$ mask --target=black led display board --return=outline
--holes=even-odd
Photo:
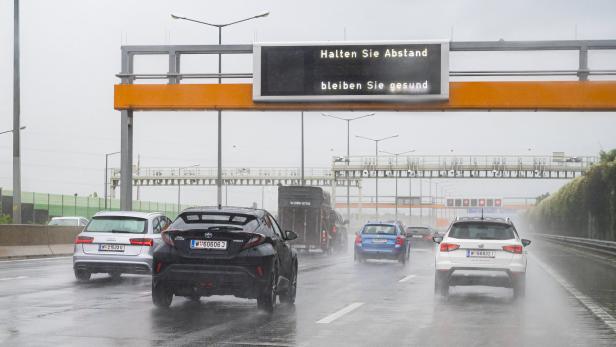
[[[303,44],[254,44],[254,70],[253,97],[254,101],[278,102],[313,101],[317,102],[330,101],[407,101],[448,100],[448,62],[449,48],[446,42],[395,42],[391,43],[325,43]]]

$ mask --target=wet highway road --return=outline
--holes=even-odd
[[[301,257],[298,294],[295,306],[278,305],[272,316],[256,310],[256,301],[224,297],[202,298],[200,304],[176,297],[170,310],[155,309],[151,302],[149,277],[125,276],[116,281],[102,275],[95,275],[89,283],[81,284],[74,280],[70,258],[0,262],[0,344],[10,346],[95,346],[104,345],[127,346],[199,345],[328,346],[444,346],[448,345],[471,346],[616,346],[616,332],[608,325],[616,310],[616,262],[533,238],[527,278],[527,294],[524,299],[514,300],[510,289],[482,287],[454,287],[447,301],[433,295],[433,251],[432,247],[414,248],[410,263],[405,266],[387,261],[353,264],[352,254],[332,257],[315,256]],[[601,319],[573,295],[581,296],[609,314]]]

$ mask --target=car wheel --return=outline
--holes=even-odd
[[[196,302],[200,302],[201,296],[197,294],[194,294],[187,297],[190,301]]]
[[[516,298],[520,298],[525,296],[526,282],[525,278],[525,274],[523,274],[513,281],[513,289],[514,297]]]
[[[360,254],[356,251],[354,253],[354,261],[360,263],[361,263],[365,262],[365,258]]]
[[[279,295],[280,299],[281,302],[293,305],[295,302],[296,295],[297,289],[297,265],[295,265],[292,271],[291,277],[290,281],[289,286],[286,292]]]
[[[441,273],[437,271],[435,274],[435,294],[442,295],[440,296],[447,297],[449,294],[449,285],[448,274],[446,273]]]
[[[75,276],[78,281],[83,282],[88,282],[91,277],[91,273],[87,271],[83,270],[74,270]]]
[[[270,279],[268,285],[264,288],[262,293],[258,296],[257,300],[257,304],[258,308],[264,310],[269,313],[273,312],[277,296],[276,291],[277,275],[277,271],[275,268],[270,275]]]
[[[399,259],[398,259],[401,264],[405,265],[407,260],[407,257],[406,253],[402,253],[399,257]]]
[[[171,305],[173,298],[174,293],[170,290],[164,282],[159,282],[156,284],[152,283],[152,300],[155,306],[162,308],[167,308]]]

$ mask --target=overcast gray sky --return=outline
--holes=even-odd
[[[196,24],[171,20],[170,13],[216,22],[227,22],[270,10],[269,17],[224,29],[224,43],[250,43],[254,41],[334,41],[344,39],[344,31],[348,40],[413,40],[420,39],[489,40],[616,39],[616,2],[612,1],[403,1],[209,1],[109,0],[105,1],[67,0],[21,0],[22,123],[27,126],[22,138],[22,190],[72,194],[103,193],[104,153],[120,150],[120,113],[113,110],[113,85],[119,81],[114,75],[120,71],[120,45],[125,44],[208,44],[216,42],[216,30]],[[451,113],[378,113],[376,117],[353,123],[351,134],[378,137],[398,133],[401,137],[383,144],[382,149],[393,151],[417,150],[417,154],[447,154],[452,148],[456,154],[518,154],[522,153],[545,154],[560,150],[573,155],[594,155],[602,148],[616,148],[616,113],[455,112]],[[216,162],[216,118],[214,112],[149,112],[137,114],[135,124],[135,159],[140,154],[142,166],[214,166]],[[299,113],[256,113],[224,112],[224,166],[299,166]],[[450,63],[451,69],[574,69],[577,63],[577,53],[510,53],[453,54]],[[344,123],[322,117],[316,113],[306,113],[306,166],[327,167],[333,155],[344,154],[346,144]],[[12,1],[7,0],[0,3],[0,131],[12,128]],[[466,181],[447,182],[452,195],[533,196],[556,189],[566,181]],[[0,187],[11,190],[11,135],[0,135]],[[241,205],[260,200],[260,189],[235,187],[230,190],[230,203]],[[190,188],[183,194],[187,202],[210,204],[216,202],[213,188]],[[188,58],[182,63],[185,72],[215,72],[215,59]],[[147,188],[141,191],[143,200],[175,201],[175,188]],[[590,55],[590,68],[616,68],[616,53],[599,52]],[[247,72],[252,69],[249,57],[224,58],[224,72]],[[137,72],[165,72],[166,62],[163,57],[136,61]],[[374,144],[358,139],[351,139],[352,154],[372,154]],[[274,208],[275,188],[267,188],[267,207]],[[392,194],[393,184],[383,183],[382,194]],[[373,185],[367,181],[365,194],[371,194]],[[120,165],[117,157],[111,160],[112,166]]]

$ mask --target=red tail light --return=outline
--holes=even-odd
[[[523,247],[520,245],[505,245],[507,246],[503,246],[502,249],[507,252],[518,254],[521,254],[523,251]]]
[[[76,244],[89,244],[93,243],[94,238],[93,237],[85,236],[77,236],[74,242]]]
[[[448,252],[456,250],[460,247],[458,244],[446,243],[441,243],[440,246],[440,251],[443,252]]]
[[[165,243],[166,244],[172,247],[174,246],[174,242],[169,233],[170,231],[171,230],[166,230],[161,232],[161,238]]]
[[[133,245],[138,245],[151,247],[154,243],[153,239],[147,238],[133,238],[135,239],[130,239],[130,244]]]
[[[263,235],[259,234],[255,234],[245,245],[244,243],[243,249],[246,249],[254,247],[261,244],[265,241],[265,237]]]
[[[395,243],[395,245],[402,246],[404,243],[404,238],[401,236],[397,236]]]
[[[256,274],[260,277],[262,277],[264,273],[263,268],[261,266],[257,266],[256,269]]]
[[[355,238],[355,244],[357,245],[361,245],[362,241],[361,235],[357,234]]]
[[[337,230],[336,226],[333,226],[332,229],[332,233],[336,233],[337,231]]]
[[[156,273],[160,273],[160,272],[162,269],[163,264],[162,262],[158,262],[156,265],[155,270]]]

